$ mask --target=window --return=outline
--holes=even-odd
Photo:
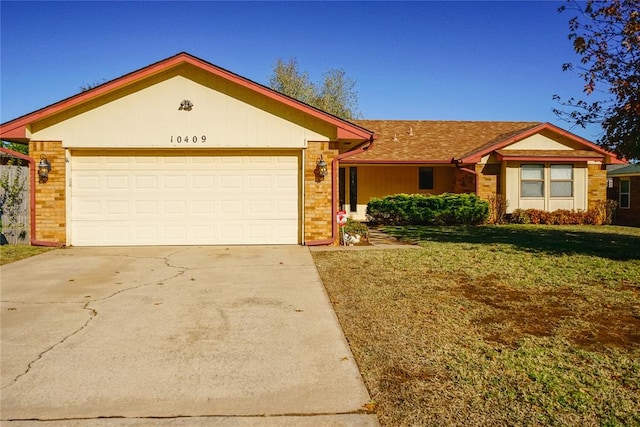
[[[573,165],[550,165],[550,197],[573,197]]]
[[[544,197],[544,165],[540,164],[523,164],[521,167],[521,197]]]
[[[434,176],[432,167],[419,167],[419,190],[430,190],[434,188]]]
[[[621,179],[620,182],[619,200],[619,204],[620,208],[624,208],[626,209],[630,208],[630,179]]]

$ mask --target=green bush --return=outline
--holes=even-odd
[[[417,194],[398,194],[387,196],[383,198],[372,198],[367,206],[367,218],[373,225],[471,225],[485,222],[489,214],[489,204],[474,194],[455,194],[447,193],[442,195],[428,196]]]

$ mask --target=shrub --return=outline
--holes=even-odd
[[[506,212],[508,205],[508,201],[505,197],[500,194],[489,194],[488,199],[490,212],[489,213],[489,217],[487,221],[490,224],[501,224],[505,223]]]
[[[530,218],[526,210],[520,209],[515,209],[511,215],[509,223],[510,222],[516,224],[530,224],[531,222]]]
[[[347,233],[354,235],[356,234],[364,237],[368,237],[369,231],[367,225],[358,221],[348,218],[344,228]]]
[[[596,203],[592,208],[586,211],[578,210],[558,210],[551,212],[535,209],[526,209],[528,210],[516,209],[511,215],[509,223],[522,224],[536,224],[559,225],[607,225],[612,223],[613,215],[617,204],[613,201],[602,201]]]
[[[599,201],[594,204],[593,208],[589,210],[593,218],[595,225],[608,225],[613,223],[613,221],[617,206],[617,202],[613,200]]]
[[[489,212],[489,204],[474,194],[455,194],[447,193],[442,195],[432,196],[400,194],[387,196],[383,198],[372,198],[367,207],[367,218],[372,224],[393,225],[470,225],[482,223],[487,219]]]

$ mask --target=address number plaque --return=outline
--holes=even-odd
[[[179,135],[177,136],[171,135],[170,140],[171,143],[177,143],[182,144],[180,143],[186,144],[190,143],[194,144],[199,143],[205,143],[207,139],[206,135],[195,136],[191,136],[185,135],[186,136]]]

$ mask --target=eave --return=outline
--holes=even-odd
[[[498,160],[523,161],[545,161],[568,162],[577,162],[600,161],[604,160],[605,155],[588,150],[496,150],[495,153]]]
[[[539,125],[512,136],[489,146],[463,156],[458,163],[471,164],[478,163],[485,156],[490,154],[495,151],[534,135],[543,131],[547,131],[566,138],[591,150],[601,155],[606,160],[613,164],[626,164],[626,161],[618,159],[615,154],[605,150],[593,143],[576,135],[549,123],[543,123]]]
[[[446,160],[438,159],[422,159],[400,160],[371,159],[370,159],[351,159],[347,162],[342,163],[356,164],[379,165],[426,165],[430,164],[439,165],[449,165],[454,163],[454,159],[444,159]]]
[[[66,110],[144,79],[184,64],[189,64],[228,81],[246,88],[332,125],[336,127],[336,138],[359,142],[372,141],[375,137],[373,132],[275,91],[267,87],[186,53],[182,52],[176,55],[120,77],[91,89],[60,101],[0,125],[0,139],[18,142],[28,142],[30,136],[28,128],[30,124]]]

